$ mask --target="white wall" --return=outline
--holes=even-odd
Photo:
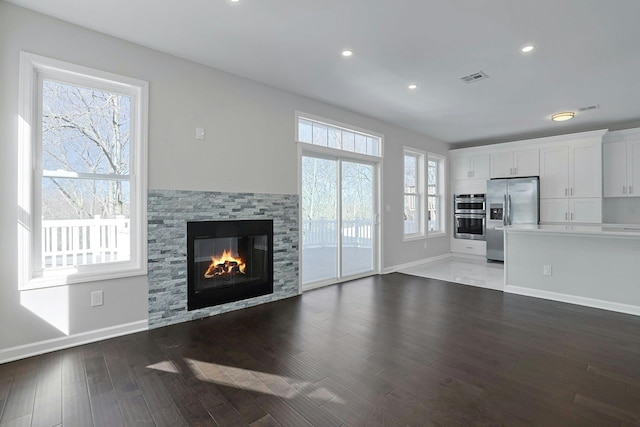
[[[297,193],[297,148],[294,142],[294,111],[299,110],[384,134],[386,147],[383,174],[383,205],[391,204],[392,213],[384,213],[384,268],[450,252],[449,238],[432,239],[425,250],[422,241],[402,243],[402,146],[406,145],[444,155],[449,151],[446,144],[376,120],[174,57],[19,8],[0,1],[0,195],[3,204],[0,210],[0,269],[3,273],[0,279],[0,361],[11,355],[54,346],[64,342],[66,335],[51,324],[51,316],[68,316],[68,334],[74,336],[105,328],[104,335],[119,325],[132,323],[131,330],[143,326],[147,316],[147,277],[139,277],[73,286],[56,291],[58,313],[45,312],[37,303],[51,297],[44,290],[22,295],[17,288],[17,166],[18,80],[19,54],[21,50],[148,81],[150,85],[149,189],[166,189],[257,192],[284,194]],[[89,293],[97,289],[104,289],[104,307],[89,308]],[[194,137],[196,127],[206,128],[206,141],[196,141]],[[55,340],[38,347],[32,345],[45,340]],[[225,161],[216,161],[223,153]],[[121,328],[110,332],[123,332]]]

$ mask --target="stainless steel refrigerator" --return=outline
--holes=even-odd
[[[486,234],[487,261],[504,261],[504,230],[495,228],[516,224],[539,224],[539,180],[537,176],[528,178],[496,179],[487,180],[486,211]]]

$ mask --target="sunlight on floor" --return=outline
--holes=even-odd
[[[170,373],[178,374],[180,373],[178,369],[172,361],[163,361],[161,362],[147,366],[147,368]]]
[[[199,380],[223,386],[270,395],[286,399],[292,399],[301,394],[318,403],[326,402],[330,400],[339,404],[345,404],[344,400],[337,396],[332,392],[323,387],[319,387],[312,383],[280,375],[223,365],[186,358],[184,361],[192,372]],[[172,361],[168,360],[147,366],[147,368],[167,372],[180,373]]]

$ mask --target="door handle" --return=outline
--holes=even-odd
[[[571,219],[573,222],[574,216],[574,212],[571,212]]]
[[[568,188],[565,188],[565,196],[568,196]]]
[[[569,213],[565,212],[565,221],[569,220],[568,219],[568,214]]]
[[[573,196],[574,191],[573,186],[570,191],[571,196]]]
[[[507,198],[506,194],[504,195],[503,196],[503,219],[502,217],[503,222],[503,226],[506,226],[507,224]]]
[[[512,196],[508,195],[508,225],[512,225],[511,220],[511,197]]]

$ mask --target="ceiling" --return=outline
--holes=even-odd
[[[622,128],[640,124],[640,0],[240,0],[236,4],[228,0],[9,0],[15,4],[148,47],[386,121],[450,143],[469,145],[605,128]],[[573,120],[557,124],[549,119],[553,113],[595,105],[600,108],[578,113]],[[482,71],[490,77],[467,85],[461,77]],[[520,49],[531,42],[536,48],[526,55]],[[342,49],[353,49],[353,57],[341,57]],[[410,82],[419,86],[414,90],[407,89]]]

